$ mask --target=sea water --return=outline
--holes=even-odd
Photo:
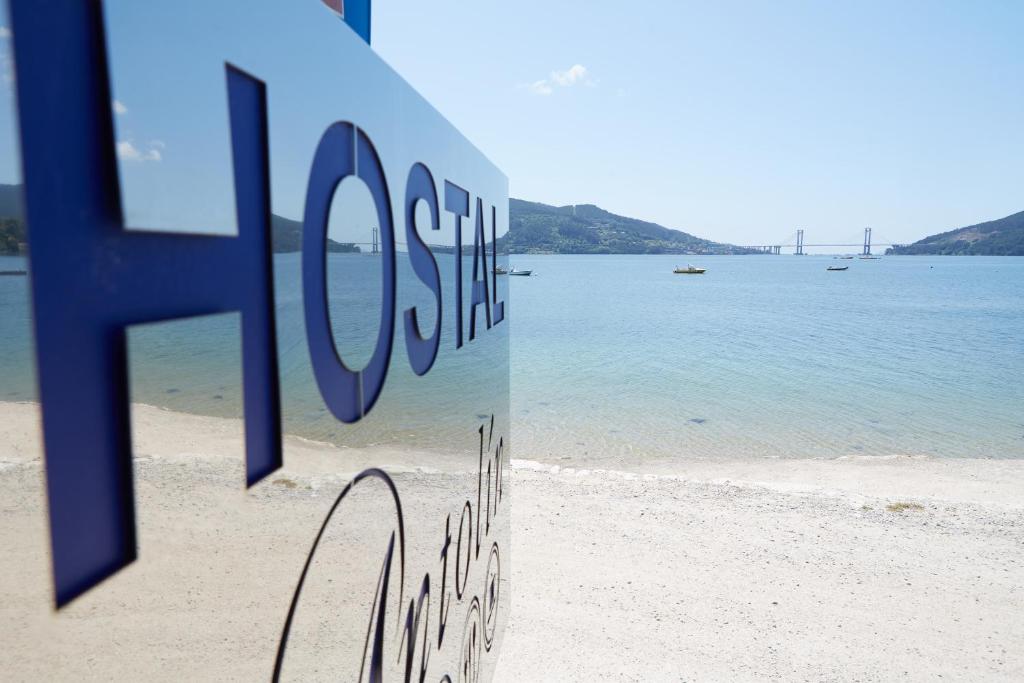
[[[671,461],[681,458],[808,457],[923,455],[938,457],[1024,458],[1024,257],[888,257],[872,260],[790,255],[688,257],[708,272],[702,275],[672,274],[674,266],[687,266],[687,256],[511,256],[514,267],[534,270],[532,277],[511,278],[514,307],[512,342],[512,411],[517,457],[618,467],[636,461]],[[832,264],[850,266],[846,272],[827,272]]]
[[[486,311],[479,305],[475,341],[469,340],[469,306],[473,259],[465,255],[462,265],[465,344],[455,349],[454,255],[442,253],[435,254],[444,289],[441,342],[443,348],[430,372],[417,377],[407,360],[403,320],[405,309],[416,306],[421,333],[429,336],[436,322],[433,296],[413,273],[405,253],[396,254],[397,289],[391,362],[383,390],[370,412],[355,424],[342,423],[332,415],[321,398],[309,359],[302,294],[301,253],[275,255],[274,260],[277,340],[283,428],[289,434],[342,447],[386,447],[449,452],[455,443],[474,445],[477,428],[490,419],[490,411],[507,403],[504,377],[510,364],[504,343],[483,343],[507,335],[511,325],[506,321],[487,329]],[[127,330],[131,401],[177,411],[217,417],[242,418],[241,334],[239,314],[235,313],[131,326]],[[367,254],[327,254],[327,281],[330,320],[336,348],[342,361],[352,370],[363,369],[373,355],[382,323],[381,257]],[[22,276],[0,276],[0,401],[37,401],[28,277]],[[462,414],[438,414],[437,406],[449,392],[457,392],[469,410]],[[0,270],[28,267],[24,258],[0,257]],[[498,301],[508,300],[507,281],[503,277],[498,282]]]
[[[510,265],[535,271],[532,277],[498,277],[508,319],[491,332],[511,335],[513,457],[577,466],[614,467],[692,459],[922,455],[937,457],[1022,458],[1024,448],[1024,259],[1009,257],[886,257],[876,260],[838,260],[816,256],[689,257],[708,271],[702,275],[673,275],[686,256],[513,256]],[[422,305],[421,326],[433,327],[430,293],[411,276],[404,254],[399,254],[399,301],[391,369],[381,402],[366,419],[354,425],[341,424],[324,408],[309,368],[303,321],[299,254],[275,256],[278,333],[285,431],[342,446],[399,445],[444,449],[446,435],[463,435],[467,424],[483,418],[490,386],[460,382],[466,364],[486,364],[503,373],[505,360],[475,353],[471,340],[443,367],[416,378],[406,362],[401,313],[411,301]],[[133,400],[187,412],[226,417],[241,417],[240,335],[237,315],[223,315],[132,328],[129,333]],[[372,351],[380,316],[379,257],[340,254],[328,256],[332,322],[338,346],[350,367],[362,367]],[[36,400],[27,277],[0,277],[0,401]],[[482,415],[447,416],[444,424],[426,424],[431,397],[446,390],[476,394]],[[444,300],[442,344],[453,344],[454,301]],[[0,270],[25,267],[25,259],[0,256]],[[437,255],[443,279],[450,276],[452,255]],[[831,264],[849,265],[847,272],[826,272]]]

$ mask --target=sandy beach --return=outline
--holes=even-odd
[[[283,659],[282,680],[358,680],[369,626],[375,623],[376,593],[390,539],[395,542],[384,630],[383,680],[401,680],[405,659],[398,657],[408,602],[418,599],[425,575],[429,574],[432,600],[420,628],[413,659],[419,664],[424,636],[433,644],[429,655],[431,681],[456,670],[469,633],[499,641],[508,619],[508,572],[491,575],[493,544],[507,550],[509,504],[507,489],[499,505],[491,498],[488,517],[470,543],[458,543],[459,513],[465,500],[477,507],[477,457],[460,457],[457,443],[448,455],[390,448],[346,449],[286,436],[284,467],[251,489],[244,489],[241,421],[182,414],[136,403],[132,411],[139,558],[56,613],[54,609],[37,404],[0,402],[0,628],[5,634],[0,656],[0,679],[7,681],[68,680],[270,680],[283,636],[283,625],[313,542],[339,496],[355,475],[371,466],[386,469],[401,499],[405,545],[401,543],[392,496],[381,481],[366,478],[346,496],[325,530],[303,586]],[[498,655],[478,645],[473,662],[483,680],[490,679]],[[444,642],[438,647],[441,595],[447,595]],[[442,584],[441,550],[448,547],[447,584]],[[460,595],[455,595],[456,558],[460,559]],[[450,543],[445,544],[447,515],[451,517]],[[478,437],[474,430],[467,437],[472,446]],[[492,575],[501,585],[491,590]],[[404,582],[400,569],[404,546]],[[507,556],[498,560],[507,569]]]
[[[862,457],[827,460],[771,459],[681,463],[654,471],[571,469],[523,459],[513,460],[507,484],[511,495],[511,554],[504,554],[498,637],[505,631],[501,652],[483,657],[480,680],[514,681],[841,680],[1022,680],[1024,673],[1024,464],[1016,461]],[[0,656],[4,679],[263,679],[269,677],[289,600],[313,535],[334,498],[356,471],[373,464],[388,468],[402,493],[410,539],[406,602],[424,566],[436,577],[446,511],[431,506],[438,493],[469,487],[477,474],[462,460],[423,453],[412,468],[408,451],[340,449],[288,437],[285,470],[247,493],[241,485],[240,422],[134,406],[141,560],[57,614],[51,610],[43,480],[34,403],[0,403],[0,572],[3,576],[0,615],[9,643]],[[370,496],[354,505],[316,566],[290,647],[285,679],[336,679],[356,670],[388,523],[381,527],[381,499]],[[431,667],[456,657],[459,640],[452,637]],[[469,602],[453,600],[455,631],[461,631]],[[485,573],[474,564],[469,581],[483,595]]]
[[[567,469],[514,460],[513,556],[513,614],[498,666],[497,681],[693,681],[780,680],[791,681],[1024,680],[1024,467],[1017,461],[950,460],[898,457],[803,461],[772,460],[680,464],[677,475]]]

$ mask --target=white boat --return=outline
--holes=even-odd
[[[706,272],[706,269],[696,267],[692,265],[688,264],[685,269],[677,267],[672,271],[676,274],[702,274]]]
[[[514,266],[508,274],[510,276],[529,276],[532,274],[532,270],[517,270]]]

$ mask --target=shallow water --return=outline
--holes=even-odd
[[[687,256],[512,256],[511,265],[535,270],[533,278],[513,278],[512,409],[517,458],[609,465],[688,458],[784,457],[913,454],[947,457],[1024,458],[1024,259],[1009,257],[887,257],[872,261],[836,261],[826,256],[688,257],[708,269],[705,275],[674,275],[671,270]],[[851,266],[847,272],[826,272],[833,262]]]
[[[829,274],[832,258],[807,256],[690,257],[709,271],[702,276],[672,275],[685,256],[512,256],[512,266],[535,269],[533,278],[498,278],[510,320],[487,334],[511,334],[512,410],[515,458],[610,467],[693,459],[919,454],[941,457],[1024,458],[1024,259],[1009,257],[888,257],[873,261],[840,261],[851,269]],[[399,317],[388,385],[370,416],[355,425],[340,424],[324,409],[309,369],[299,287],[299,255],[275,256],[280,357],[286,431],[347,446],[386,444],[441,448],[490,411],[505,361],[487,336],[467,345],[422,378],[409,370]],[[238,319],[228,315],[134,328],[130,333],[132,399],[192,413],[234,417],[241,415]],[[332,318],[340,349],[355,368],[368,358],[379,319],[379,265],[364,256],[331,256]],[[35,399],[26,277],[2,277],[0,283],[0,400]],[[430,401],[450,390],[466,393],[481,415],[436,416]],[[404,255],[399,255],[400,308],[421,302],[426,290],[413,286]],[[453,344],[450,301],[446,303],[442,344]],[[491,381],[466,383],[474,364],[487,367]],[[0,256],[0,270],[22,266],[25,260]],[[449,259],[441,255],[442,278],[448,278]]]
[[[472,257],[465,257],[462,271],[466,304],[464,347],[454,350],[454,300],[447,289],[455,271],[452,254],[436,255],[446,296],[442,316],[441,352],[429,373],[416,377],[407,361],[402,315],[407,306],[418,305],[420,328],[429,332],[436,322],[430,292],[415,278],[404,254],[398,254],[395,333],[386,384],[371,412],[355,424],[341,423],[329,412],[319,394],[309,360],[301,292],[301,259],[298,253],[274,256],[275,298],[283,424],[287,433],[346,447],[387,445],[450,452],[456,443],[474,443],[470,436],[494,413],[498,431],[505,434],[508,399],[508,322],[486,329],[482,307],[476,340],[469,340],[469,283],[472,273]],[[128,335],[131,400],[194,414],[228,417],[242,417],[240,326],[238,314],[226,314],[129,327]],[[365,255],[333,254],[328,256],[328,283],[331,321],[336,346],[350,369],[361,369],[371,357],[377,339],[381,302],[381,259]],[[0,277],[0,401],[37,400],[27,277]],[[26,266],[24,258],[0,257],[0,270]],[[508,299],[505,278],[499,279],[499,301]],[[459,412],[446,409],[457,396]]]

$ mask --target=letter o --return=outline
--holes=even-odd
[[[348,122],[336,122],[326,129],[317,147],[310,173],[305,205],[302,245],[302,282],[307,340],[314,375],[323,400],[335,418],[347,423],[357,422],[370,411],[378,398],[385,382],[394,339],[394,314],[396,303],[396,277],[393,223],[388,187],[381,163],[373,144],[364,132]],[[354,175],[365,183],[372,197],[380,226],[382,253],[382,308],[375,349],[370,360],[362,370],[351,370],[338,353],[330,323],[327,291],[326,240],[330,208],[336,188],[343,179]]]

